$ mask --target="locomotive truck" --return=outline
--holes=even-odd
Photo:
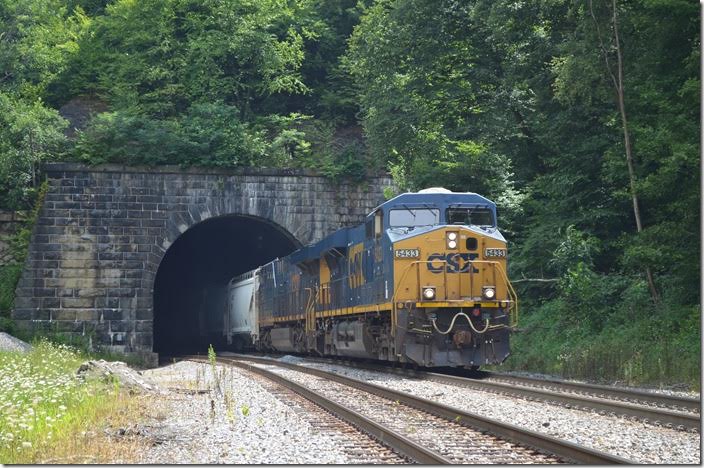
[[[360,226],[342,229],[317,242],[232,279],[229,284],[224,333],[228,342],[240,348],[254,348],[265,351],[363,358],[429,367],[447,366],[472,368],[503,362],[510,354],[509,337],[518,320],[518,299],[507,275],[507,243],[498,229],[495,203],[476,193],[455,193],[438,187],[399,195],[375,208]]]

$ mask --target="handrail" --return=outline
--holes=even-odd
[[[412,267],[420,263],[428,263],[430,260],[417,260],[411,262],[404,271],[401,277],[396,285],[392,298],[391,325],[391,333],[392,337],[395,337],[397,324],[396,325],[397,319],[397,304],[396,300],[397,294],[401,285],[406,276]],[[438,260],[445,265],[448,262],[445,260]]]
[[[499,272],[507,287],[507,293],[511,301],[509,309],[510,326],[516,326],[518,318],[518,297],[502,265],[498,261],[492,260],[473,260],[468,261],[470,269],[473,268],[475,263],[486,264],[491,265],[495,270],[497,266]],[[392,310],[391,323],[392,335],[395,335],[397,324],[397,295],[408,273],[412,268],[417,266],[422,263],[428,264],[429,262],[447,264],[447,260],[435,259],[433,260],[417,260],[408,264],[397,284],[392,297]],[[447,279],[444,283],[446,301],[447,299]],[[444,272],[447,269],[443,267]]]

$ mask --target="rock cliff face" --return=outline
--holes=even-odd
[[[182,234],[202,221],[232,215],[271,226],[296,245],[304,245],[318,240],[344,226],[357,224],[377,205],[383,201],[383,190],[393,183],[387,176],[373,177],[361,185],[332,183],[327,179],[305,171],[281,170],[230,171],[165,168],[150,169],[115,166],[84,167],[80,164],[50,164],[46,169],[50,187],[32,236],[27,260],[18,288],[13,317],[20,326],[30,329],[42,329],[85,336],[88,340],[120,352],[150,354],[153,350],[153,289],[157,270],[167,250]]]

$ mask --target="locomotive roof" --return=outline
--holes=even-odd
[[[486,206],[495,211],[495,203],[486,198],[473,192],[458,193],[441,189],[429,191],[413,192],[401,194],[383,203],[373,210],[368,216],[370,216],[380,208],[388,210],[397,206],[402,207],[423,207],[429,205],[445,206],[452,205],[475,205]],[[321,241],[311,245],[302,247],[288,256],[290,262],[295,264],[318,259],[323,253],[336,249],[340,251],[346,249],[350,242],[358,237],[363,239],[364,233],[364,224],[355,227],[343,228],[326,237]],[[398,232],[396,236],[407,235],[411,234]],[[415,230],[413,236],[421,231]],[[435,227],[431,227],[427,230],[437,229]]]
[[[454,204],[467,204],[486,205],[492,208],[495,208],[495,203],[488,199],[478,194],[471,192],[424,192],[409,192],[401,194],[383,203],[374,209],[372,213],[381,208],[386,209],[404,205],[408,206],[412,205],[435,204],[443,206]]]

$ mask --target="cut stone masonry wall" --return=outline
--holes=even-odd
[[[56,163],[45,167],[49,188],[30,242],[28,257],[18,286],[13,317],[18,325],[26,329],[45,330],[80,335],[114,351],[142,354],[153,360],[153,286],[158,266],[168,247],[188,228],[208,218],[231,214],[256,216],[273,222],[288,232],[303,245],[319,240],[341,227],[357,224],[376,206],[383,201],[383,190],[393,184],[388,176],[371,177],[365,184],[336,183],[308,171],[294,170],[183,170],[171,167],[139,168],[110,165],[89,167],[78,164]]]

